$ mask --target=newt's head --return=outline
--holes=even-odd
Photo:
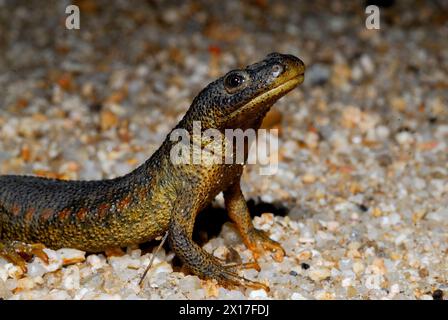
[[[304,78],[305,65],[300,59],[292,55],[275,53],[271,53],[264,60],[248,66],[243,69],[232,70],[222,77],[211,83],[194,99],[192,106],[186,116],[188,120],[201,121],[206,123],[203,127],[212,127],[217,129],[236,128],[247,128],[257,126],[261,121],[274,102],[303,82]]]

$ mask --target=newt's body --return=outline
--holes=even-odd
[[[192,241],[192,232],[196,215],[213,200],[218,193],[223,192],[228,213],[237,226],[245,243],[254,253],[255,259],[265,248],[275,251],[277,260],[283,257],[283,249],[264,233],[254,228],[240,186],[240,178],[243,168],[242,164],[174,164],[169,157],[175,142],[167,138],[159,149],[142,165],[129,174],[115,179],[96,181],[65,181],[26,176],[0,176],[0,254],[24,268],[25,264],[19,253],[34,253],[45,258],[40,244],[52,248],[71,247],[95,253],[113,247],[122,247],[147,241],[169,231],[170,246],[181,259],[195,274],[207,278],[216,278],[221,284],[263,286],[237,276],[235,267],[226,267]],[[225,129],[257,129],[272,104],[303,81],[304,65],[297,57],[275,53],[268,55],[265,59],[242,70],[235,70],[208,85],[194,100],[189,110],[175,129],[183,128],[192,134],[193,121],[201,121],[202,131],[212,127],[223,133]]]

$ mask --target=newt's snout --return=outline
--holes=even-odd
[[[293,55],[287,54],[282,54],[275,52],[270,54],[266,56],[266,61],[271,61],[272,66],[271,75],[273,79],[279,79],[273,81],[275,87],[284,83],[288,81],[296,78],[298,84],[302,83],[304,79],[305,65],[302,60]]]

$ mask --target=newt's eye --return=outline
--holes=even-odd
[[[238,72],[233,72],[226,76],[224,80],[224,84],[226,89],[229,93],[233,93],[238,89],[245,83],[246,79],[243,74],[242,74]]]

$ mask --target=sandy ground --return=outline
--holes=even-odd
[[[307,64],[305,83],[278,102],[265,123],[265,128],[280,129],[278,172],[271,176],[260,176],[258,165],[248,165],[243,178],[243,188],[246,198],[272,209],[254,219],[255,224],[284,246],[287,255],[282,263],[275,263],[268,255],[260,260],[262,271],[246,270],[244,276],[268,283],[272,291],[244,289],[228,290],[184,272],[167,247],[158,254],[142,289],[137,283],[153,252],[153,245],[126,249],[126,254],[118,257],[111,254],[87,255],[83,252],[66,249],[48,252],[52,262],[46,266],[36,257],[29,262],[27,274],[0,258],[0,297],[4,299],[246,299],[441,299],[448,291],[448,41],[447,7],[440,1],[381,9],[381,30],[366,30],[364,22],[366,16],[357,1],[316,1],[299,4],[293,1],[248,1],[243,4],[232,1],[186,1],[182,5],[169,1],[117,1],[113,7],[107,1],[77,1],[81,10],[81,30],[67,30],[64,26],[66,4],[62,1],[48,1],[45,6],[31,2],[0,3],[0,174],[34,174],[69,179],[98,179],[114,177],[129,172],[153,153],[186,110],[194,96],[208,83],[228,70],[252,63],[275,51],[297,55]],[[200,230],[205,235],[204,248],[222,258],[237,254],[246,262],[252,258],[231,224],[226,223],[217,235],[207,235],[207,225]],[[208,215],[223,209],[222,197],[218,197]]]

